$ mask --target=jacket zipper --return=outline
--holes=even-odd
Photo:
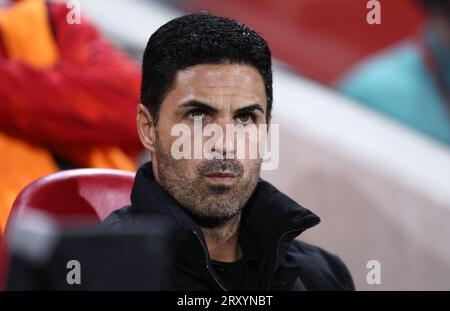
[[[205,264],[208,271],[210,275],[214,280],[219,287],[224,291],[228,291],[228,289],[223,286],[220,281],[221,280],[218,280],[211,268],[209,264],[209,260],[208,255],[203,244],[203,243],[196,230],[193,230],[193,232],[202,246],[205,256]]]
[[[279,239],[278,239],[276,247],[276,258],[274,268],[274,272],[273,270],[272,275],[269,282],[268,282],[266,290],[269,291],[271,286],[272,286],[273,281],[276,271],[275,267],[279,266],[278,265],[279,258],[279,254],[280,244],[283,239],[289,234],[291,234],[295,232],[297,232],[300,230],[293,230],[285,232]],[[300,233],[302,232],[301,230]]]

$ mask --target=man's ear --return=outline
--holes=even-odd
[[[156,126],[150,113],[148,109],[144,105],[140,103],[137,108],[137,115],[136,120],[138,133],[142,144],[147,149],[151,152],[155,152],[156,136]]]

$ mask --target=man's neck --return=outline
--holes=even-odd
[[[217,228],[207,229],[203,228],[202,230],[206,241],[209,253],[211,259],[222,262],[234,262],[238,260],[242,255],[242,251],[239,242],[239,229],[241,214],[239,214],[226,224],[222,226]]]

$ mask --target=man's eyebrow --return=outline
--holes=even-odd
[[[212,114],[213,113],[215,113],[219,110],[215,108],[206,103],[202,102],[198,100],[190,100],[186,102],[185,102],[178,107],[183,108],[195,108],[203,110],[208,112]]]
[[[183,108],[195,108],[203,110],[211,114],[217,113],[218,109],[213,107],[206,103],[198,100],[190,100],[186,102],[185,102],[178,107]],[[264,114],[264,110],[260,104],[256,103],[255,104],[251,104],[247,106],[236,109],[234,113],[237,114],[247,113],[252,111],[257,110]]]
[[[246,113],[250,112],[254,110],[258,110],[262,113],[264,114],[264,110],[260,104],[256,103],[255,103],[235,110],[235,113],[238,114]]]

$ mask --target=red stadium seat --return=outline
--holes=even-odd
[[[76,169],[62,171],[43,177],[30,184],[21,191],[14,202],[8,224],[9,224],[12,218],[18,217],[29,209],[35,209],[44,211],[58,219],[69,219],[74,218],[91,219],[98,222],[104,219],[112,212],[123,206],[130,204],[130,198],[131,190],[134,179],[134,173],[119,170],[109,169]]]
[[[21,191],[14,202],[6,228],[7,232],[12,219],[18,219],[30,209],[41,210],[51,215],[57,219],[80,219],[98,222],[104,219],[112,212],[130,203],[131,190],[134,179],[134,173],[111,169],[77,169],[62,171],[43,177],[30,184]],[[0,290],[3,288],[6,274],[7,256],[4,246],[4,240],[0,231]]]

